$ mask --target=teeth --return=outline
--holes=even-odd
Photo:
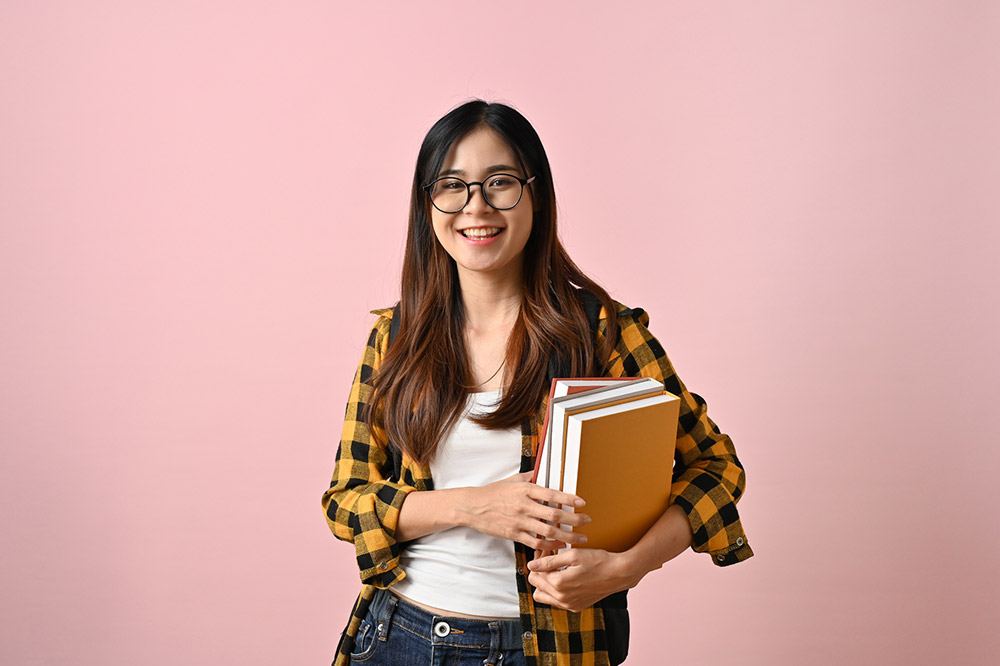
[[[468,238],[483,238],[495,236],[502,230],[498,228],[476,228],[474,229],[467,229],[460,232]]]

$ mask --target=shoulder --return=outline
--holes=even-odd
[[[649,315],[642,307],[630,307],[616,300],[612,299],[615,306],[619,330],[639,324],[644,327],[648,326],[649,320]],[[608,319],[608,312],[606,307],[602,306],[600,312],[599,319],[605,327]]]
[[[614,343],[614,351],[609,362],[613,365],[616,358],[643,357],[659,357],[666,355],[660,343],[648,328],[650,319],[648,314],[642,307],[624,305],[618,301],[614,301],[617,316]],[[607,333],[608,323],[607,315],[602,307],[600,326],[603,335]]]
[[[392,307],[371,310],[370,313],[377,316],[371,327],[369,335],[368,346],[372,348],[380,355],[384,354],[388,346],[388,342],[394,311]]]
[[[389,307],[387,308],[378,308],[374,310],[368,310],[374,315],[378,315],[378,319],[375,320],[375,326],[391,324],[392,320],[393,308]]]

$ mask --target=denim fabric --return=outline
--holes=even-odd
[[[482,620],[433,615],[383,590],[378,590],[356,637],[350,663],[369,666],[492,666],[524,666],[524,661],[519,620]]]

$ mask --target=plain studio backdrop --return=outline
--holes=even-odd
[[[644,309],[683,381],[708,401],[710,415],[733,439],[747,472],[747,491],[739,506],[755,558],[727,569],[690,550],[647,577],[630,595],[633,625],[629,666],[739,664],[991,664],[1000,650],[997,501],[998,246],[1000,154],[1000,9],[989,1],[528,3],[150,2],[5,1],[0,7],[0,349],[1,663],[18,665],[203,664],[279,666],[329,663],[360,585],[352,548],[328,532],[319,501],[330,480],[351,381],[377,308],[396,301],[412,168],[421,139],[435,119],[472,96],[508,102],[522,111],[539,131],[553,164],[563,240],[578,263],[623,303]]]

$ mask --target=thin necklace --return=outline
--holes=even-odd
[[[498,368],[487,380],[472,386],[467,386],[463,384],[460,384],[461,387],[467,389],[472,389],[477,388],[489,382],[497,376],[497,375],[504,366],[506,362],[506,357]]]
[[[501,364],[493,374],[486,380],[478,384],[471,386],[467,386],[463,384],[459,384],[461,388],[468,389],[474,389],[479,387],[489,382],[497,376],[504,367],[506,363],[506,354]]]

